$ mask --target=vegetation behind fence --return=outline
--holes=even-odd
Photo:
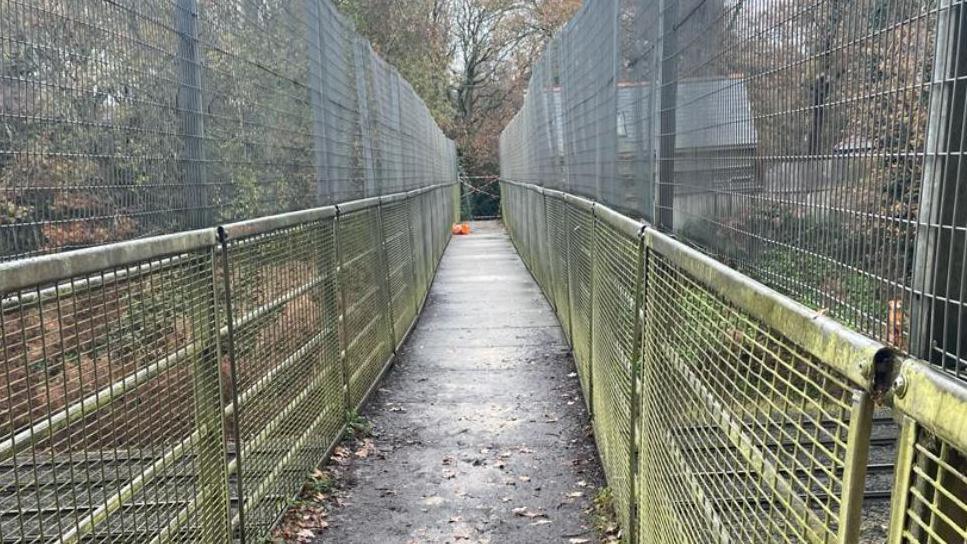
[[[7,3],[0,11],[0,229],[0,260],[188,230],[450,182],[456,178],[456,153],[408,82],[378,56],[328,0],[254,2],[244,0],[28,0]]]

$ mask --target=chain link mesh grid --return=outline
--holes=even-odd
[[[881,500],[886,455],[896,447],[890,429],[874,427],[873,393],[884,385],[871,374],[852,370],[865,360],[871,373],[890,361],[888,349],[750,280],[648,227],[643,242],[631,233],[642,225],[575,196],[565,195],[559,201],[569,219],[568,269],[575,357],[586,400],[591,402],[595,436],[628,542],[850,542],[876,539],[888,517]],[[930,516],[934,525],[948,524],[946,536],[929,540],[922,531],[904,541],[958,543],[963,513],[962,418],[967,408],[967,389],[954,379],[932,370],[944,383],[930,391],[912,385],[897,409],[917,425],[930,427],[939,416],[956,435],[931,442],[935,456],[947,455],[950,460],[933,468],[932,506],[908,513],[893,506],[892,524],[919,524],[912,516]],[[542,266],[533,259],[558,259],[557,248],[544,253],[527,245],[543,236],[554,240],[556,194],[506,180],[502,186],[504,216],[516,247],[533,271]],[[900,445],[895,498],[908,496],[915,471],[903,459],[927,448]],[[549,221],[536,224],[526,218],[537,201],[526,192],[542,197]],[[587,315],[589,352],[580,353],[580,316]],[[579,312],[581,284],[587,284],[587,313]],[[550,298],[559,286],[552,283],[541,286]],[[542,236],[526,231],[534,227],[548,231]],[[643,308],[637,306],[639,284]],[[803,335],[800,326],[814,331]]]
[[[967,307],[964,302],[967,207],[960,188],[965,144],[963,120],[967,113],[967,68],[961,54],[967,46],[967,3],[963,0],[750,0],[619,0],[587,3],[548,45],[534,67],[522,108],[500,136],[502,178],[557,189],[594,199],[635,218],[640,217],[773,288],[872,337],[962,377],[967,375]]]
[[[456,149],[437,126],[425,105],[398,72],[377,56],[329,1],[253,2],[246,0],[27,0],[6,3],[0,12],[1,73],[0,77],[0,201],[0,261],[190,229],[455,181]]]
[[[946,375],[915,360],[909,360],[903,364],[894,401],[902,427],[898,446],[897,467],[892,499],[892,515],[889,540],[891,544],[912,543],[945,544],[964,542],[967,537],[967,443],[963,423],[967,415],[967,389]]]
[[[570,288],[569,297],[571,305],[571,330],[573,351],[586,403],[593,414],[592,351],[593,292],[592,271],[594,254],[593,241],[593,219],[590,211],[570,204],[567,209],[567,221],[570,228],[568,241],[570,261],[569,266]]]
[[[216,297],[214,232],[206,244],[176,255],[159,254],[85,273],[50,277],[34,285],[2,293],[2,332],[3,426],[0,507],[0,539],[6,542],[73,541],[93,539],[104,541],[144,541],[166,528],[167,520],[191,503],[196,513],[178,534],[185,539],[220,541],[228,540],[229,494],[226,484],[221,382],[218,370],[222,329]]]
[[[236,459],[228,465],[233,478],[241,478],[244,501],[245,535],[267,534],[286,506],[285,501],[301,488],[305,478],[341,435],[346,408],[338,324],[338,294],[336,280],[335,219],[323,219],[230,240],[226,247],[229,277],[228,294],[232,303],[233,349],[236,381],[231,380],[231,361],[222,361],[220,369],[231,385],[225,392],[225,403],[233,409],[238,398],[238,429],[229,418],[229,449],[237,453],[241,447],[241,471]],[[242,521],[236,517],[233,526]]]
[[[632,528],[632,508],[636,501],[633,481],[635,388],[638,362],[639,344],[638,340],[639,328],[641,257],[639,238],[626,235],[607,223],[595,218],[593,239],[594,253],[592,280],[592,300],[593,310],[591,370],[593,389],[591,401],[596,442],[615,502],[615,509],[622,527]]]
[[[647,254],[641,429],[642,537],[647,542],[704,542],[719,540],[826,542],[848,537],[839,521],[848,489],[843,483],[849,468],[848,449],[862,447],[849,439],[858,427],[869,426],[868,397],[844,377],[748,315],[718,298],[705,286],[654,253]]]
[[[570,306],[569,291],[569,263],[568,235],[569,226],[567,212],[567,206],[563,199],[563,195],[557,195],[545,194],[545,201],[548,235],[549,268],[550,272],[550,289],[559,321],[566,336],[571,342]]]
[[[338,239],[340,259],[339,286],[341,293],[341,307],[345,333],[344,356],[349,392],[349,403],[351,408],[357,407],[377,380],[394,349],[385,270],[382,260],[381,235],[379,210],[374,207],[340,216],[338,223]]]
[[[0,378],[6,391],[0,410],[4,423],[0,439],[0,509],[0,540],[12,542],[63,541],[213,542],[252,541],[267,536],[289,501],[301,490],[305,478],[342,434],[347,408],[354,408],[370,389],[393,351],[391,288],[412,281],[412,266],[392,284],[389,262],[413,262],[409,241],[427,247],[424,284],[395,300],[413,319],[448,239],[455,184],[395,197],[401,200],[382,206],[375,200],[339,217],[333,207],[226,225],[219,246],[215,229],[151,238],[1,265],[2,319],[0,323]]]
[[[417,310],[414,280],[415,273],[407,202],[403,201],[381,206],[381,213],[386,264],[388,273],[389,291],[392,309],[394,338],[395,342],[399,344],[415,319]]]

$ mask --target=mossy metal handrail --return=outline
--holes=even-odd
[[[378,330],[390,340],[368,382],[357,385],[366,392],[351,405],[331,388],[348,388],[341,374],[332,374],[330,364],[360,332],[347,330],[343,314],[358,294],[358,282],[369,278],[402,305],[397,289],[405,289],[406,319],[415,322],[445,246],[458,199],[457,184],[441,184],[403,193],[245,221],[215,228],[137,240],[0,264],[0,298],[4,300],[1,361],[8,401],[4,407],[10,423],[0,446],[15,503],[46,507],[7,512],[0,534],[19,534],[22,538],[73,542],[123,531],[132,520],[139,539],[161,541],[184,533],[209,543],[263,537],[281,511],[274,494],[296,495],[303,483],[298,471],[321,461],[341,435],[347,413],[370,393],[412,325]],[[368,263],[386,271],[370,276],[353,275],[338,264],[358,257],[341,254],[337,238],[355,237],[375,240]],[[420,255],[410,243],[388,256],[385,236],[402,237],[381,227],[380,213],[394,205],[397,221],[406,221],[405,239],[421,245]],[[308,309],[327,325],[294,333],[272,324],[295,311],[309,320]],[[95,490],[90,488],[101,465],[118,462],[134,463]],[[155,401],[167,403],[172,415],[146,414],[131,403]],[[62,387],[49,369],[55,365],[78,369]],[[272,459],[273,465],[256,473],[242,472],[252,455],[254,459]],[[361,312],[393,314],[386,300],[375,300]],[[377,221],[349,224],[341,218],[360,213],[370,214]],[[102,420],[126,430],[106,435],[96,429]],[[279,405],[277,391],[291,381],[296,388]],[[256,366],[250,357],[254,340],[265,350]],[[301,412],[312,405],[317,417],[302,422]],[[317,307],[322,300],[335,300],[337,290],[343,303]],[[176,491],[179,500],[155,501]],[[54,470],[51,484],[40,471]],[[230,360],[233,372],[218,369]],[[280,440],[286,444],[284,452],[275,453]],[[248,285],[252,278],[271,284]],[[250,507],[258,515],[242,517]],[[390,286],[389,268],[397,272]],[[305,428],[291,430],[293,420]],[[239,299],[237,314],[230,303]],[[38,364],[47,377],[38,378]]]
[[[903,426],[897,457],[891,542],[959,542],[967,530],[967,471],[963,465],[967,446],[967,387],[918,360],[902,361],[892,349],[784,296],[650,226],[587,199],[503,179],[503,211],[512,239],[553,306],[573,325],[579,317],[592,325],[587,339],[569,332],[570,341],[615,342],[615,329],[637,320],[642,323],[641,348],[626,351],[574,349],[582,381],[593,381],[585,390],[596,423],[596,435],[606,469],[629,452],[636,460],[628,476],[607,471],[625,527],[628,542],[740,541],[752,529],[760,538],[792,538],[812,542],[854,542],[859,538],[875,402],[890,404]],[[606,228],[613,234],[593,236],[594,246],[582,250],[593,258],[590,286],[594,298],[602,288],[614,299],[615,266],[643,268],[639,300],[612,302],[593,314],[573,300],[574,288],[554,285],[554,281],[574,282],[572,244],[582,245],[577,218],[589,217],[595,234]],[[764,522],[751,513],[735,514],[721,508],[740,510],[750,501],[769,505],[774,517]],[[608,361],[589,358],[592,351],[627,357],[628,373]],[[712,515],[699,523],[675,506],[687,504]],[[637,257],[614,244],[629,246],[636,237],[640,239]],[[729,482],[708,480],[709,473],[731,474]],[[715,471],[690,464],[712,461]],[[550,264],[565,258],[566,269]]]

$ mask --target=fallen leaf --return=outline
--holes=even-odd
[[[546,517],[546,515],[542,512],[537,512],[533,511],[526,507],[512,508],[512,512],[517,516],[533,519],[533,518]]]

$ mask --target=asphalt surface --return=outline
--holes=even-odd
[[[474,223],[472,235],[454,237],[445,254],[420,321],[399,354],[396,363],[362,412],[375,425],[371,451],[353,461],[339,476],[339,504],[328,513],[329,528],[320,535],[316,543],[428,543],[487,544],[596,542],[590,513],[593,494],[604,483],[571,355],[553,312],[516,253],[500,222]]]

